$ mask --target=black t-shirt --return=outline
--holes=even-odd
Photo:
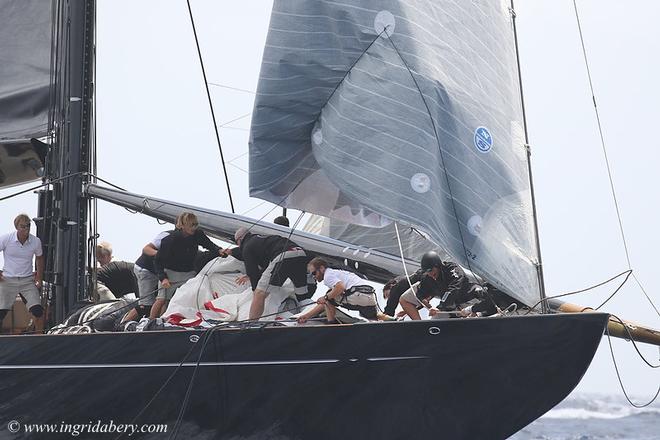
[[[177,230],[171,233],[162,240],[160,248],[154,260],[154,272],[161,281],[167,277],[164,271],[165,268],[175,271],[182,272],[193,271],[199,245],[200,246],[218,255],[220,248],[212,242],[201,229],[197,229],[193,235],[186,236],[181,230]]]
[[[138,292],[137,280],[134,271],[134,263],[123,261],[113,261],[98,269],[97,274],[97,281],[103,283],[116,297],[120,297],[126,294]]]
[[[470,286],[466,275],[462,268],[457,264],[449,262],[443,262],[437,280],[432,278],[429,274],[425,274],[422,278],[417,293],[418,299],[429,299],[433,297],[438,297],[441,301],[440,308],[451,307],[462,302]]]
[[[256,289],[258,281],[262,275],[263,271],[276,256],[297,245],[289,239],[283,237],[272,235],[259,235],[247,233],[242,240],[237,252],[232,248],[232,256],[245,262],[246,273],[249,277],[253,290]]]

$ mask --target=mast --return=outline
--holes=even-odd
[[[49,179],[62,179],[52,185],[52,200],[46,200],[47,207],[43,210],[52,215],[49,234],[52,241],[52,260],[47,262],[46,269],[53,287],[56,321],[61,322],[70,311],[74,304],[87,296],[86,280],[88,204],[83,195],[83,187],[89,180],[93,142],[93,118],[95,55],[95,2],[87,0],[58,0],[56,15],[57,27],[55,58],[55,90],[54,143],[49,165]]]
[[[518,40],[516,22],[516,14],[514,6],[514,0],[510,1],[510,11],[512,19],[514,41],[516,56],[516,60],[518,76],[524,133],[528,172],[530,186],[534,228],[537,257],[536,266],[541,300],[546,298],[539,233],[537,211],[532,172],[531,157],[531,148],[529,143],[529,139],[522,80],[521,66],[520,61]],[[547,300],[541,303],[543,314],[549,311]]]

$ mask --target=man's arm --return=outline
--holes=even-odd
[[[43,279],[44,263],[44,257],[45,256],[41,255],[35,257],[36,267],[35,282],[38,288],[41,288],[42,283]]]
[[[321,304],[325,304],[326,301],[334,299],[341,295],[345,290],[345,286],[343,282],[341,281],[340,281],[335,284],[330,292],[323,297],[319,298],[318,303]]]
[[[199,228],[196,232],[198,244],[209,251],[217,254],[221,254],[221,248],[211,241],[205,233]]]
[[[320,314],[321,312],[325,310],[325,306],[321,304],[318,304],[315,306],[307,312],[299,316],[297,320],[300,324],[304,323],[309,319],[314,317]]]
[[[150,257],[155,257],[158,251],[158,250],[152,242],[149,243],[143,247],[142,252],[146,255]]]
[[[256,255],[254,255],[254,251],[252,251],[248,248],[243,251],[243,259],[248,277],[249,277],[251,285],[253,291],[256,290],[258,282],[260,278],[262,273],[258,265],[258,259]],[[233,250],[232,253],[233,256]]]

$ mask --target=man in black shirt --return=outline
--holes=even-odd
[[[499,307],[505,308],[514,303],[522,305],[508,295],[489,284],[482,285],[470,282],[463,269],[457,264],[450,262],[443,262],[437,254],[432,258],[432,269],[423,273],[419,281],[415,283],[402,294],[399,301],[405,312],[413,320],[421,319],[418,310],[423,307],[427,308],[432,317],[441,311],[455,311],[467,303],[477,299],[477,302],[463,311],[462,315],[481,316],[487,316],[498,312]],[[441,299],[437,308],[431,307],[430,300],[435,297]]]
[[[430,300],[435,297],[440,298],[440,309],[447,310],[453,306],[461,304],[472,299],[470,292],[470,284],[462,268],[454,263],[441,261],[439,257],[432,263],[432,269],[424,273],[421,278],[402,294],[399,301],[405,313],[413,320],[421,320],[418,308],[427,307],[431,316],[435,316],[440,310],[430,306]]]
[[[266,299],[270,290],[279,289],[288,278],[293,282],[295,295],[306,296],[308,292],[307,279],[307,267],[308,257],[303,249],[288,239],[283,237],[273,235],[265,236],[252,234],[245,228],[240,228],[235,235],[235,241],[239,247],[225,250],[226,253],[244,262],[246,269],[246,277],[250,282],[254,293],[249,315],[249,319],[258,319],[263,315]]]
[[[194,213],[184,212],[177,219],[176,230],[162,239],[161,245],[155,257],[154,264],[154,270],[160,281],[159,286],[159,292],[150,314],[151,319],[161,315],[167,303],[172,297],[179,286],[195,276],[194,265],[199,246],[220,255],[222,252],[221,248],[214,244],[198,226],[197,218]]]
[[[111,261],[97,270],[97,282],[101,283],[111,291],[113,295],[117,298],[129,293],[137,293],[138,289],[137,280],[134,271],[134,263],[123,261]]]
[[[426,272],[431,270],[436,263],[441,260],[438,254],[433,251],[429,251],[422,256],[421,263],[421,268],[412,274],[411,274],[409,279],[404,275],[400,276],[388,281],[383,288],[383,293],[387,300],[386,306],[384,310],[384,313],[390,316],[394,316],[396,309],[399,304],[399,300],[402,294],[412,286],[410,285],[421,281],[422,277]]]

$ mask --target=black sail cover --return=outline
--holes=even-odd
[[[46,135],[48,121],[51,52],[52,6],[53,0],[0,0],[0,141],[26,139]]]
[[[250,135],[250,195],[352,224],[391,231],[391,222],[421,231],[457,262],[529,305],[537,301],[540,295],[530,187],[511,14],[506,0],[376,0],[344,1],[275,0],[262,63]]]

